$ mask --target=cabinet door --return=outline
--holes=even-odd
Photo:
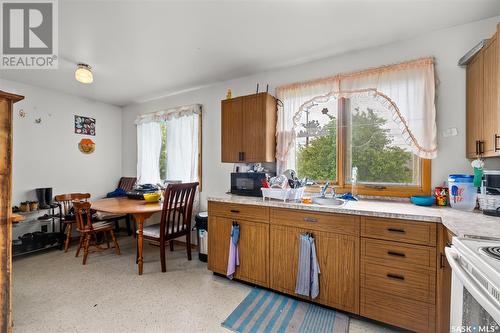
[[[298,246],[298,236],[302,230],[298,228],[286,227],[287,226],[270,225],[270,288],[282,292],[294,295],[297,274],[298,260],[298,255],[299,251]]]
[[[500,151],[495,151],[495,147],[500,148],[500,140],[496,140],[496,135],[500,135],[500,119],[499,114],[500,112],[498,99],[499,91],[498,81],[499,71],[499,43],[496,33],[490,40],[483,51],[483,94],[484,98],[483,107],[483,122],[484,120],[483,129],[484,151],[484,156],[492,156],[499,155]]]
[[[230,219],[209,215],[208,228],[208,269],[214,272],[226,275],[227,269],[230,236],[231,232],[232,220]]]
[[[266,161],[265,151],[266,145],[265,138],[265,105],[263,101],[266,95],[262,94],[257,94],[243,97],[243,119],[242,144],[245,162],[262,162]]]
[[[468,158],[476,158],[477,141],[482,140],[483,114],[483,56],[481,52],[467,65],[466,74],[466,154]]]
[[[359,237],[326,232],[320,232],[291,227],[271,225],[270,230],[270,287],[279,291],[295,295],[295,288],[299,255],[298,238],[302,232],[312,232],[315,238],[317,255],[320,268],[320,293],[316,302],[354,313],[359,313]]]
[[[242,280],[260,285],[265,287],[269,287],[269,224],[265,223],[237,220],[240,227],[239,252],[240,266],[237,267],[235,277]]]
[[[232,98],[234,99],[224,100],[221,103],[221,161],[230,163],[243,161],[241,153],[243,152],[242,143],[243,106],[243,98]]]
[[[320,277],[320,293],[316,301],[323,304],[339,309],[359,314],[359,237],[332,233],[318,232],[314,232],[317,254],[321,272]]]

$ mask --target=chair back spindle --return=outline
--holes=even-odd
[[[190,233],[193,204],[198,184],[198,182],[193,183],[173,184],[169,184],[164,193],[164,200],[160,226],[161,233],[159,238],[170,239],[174,237],[178,234],[179,236],[184,234],[189,231]]]
[[[67,194],[56,195],[55,200],[60,206],[60,213],[63,217],[69,215],[73,206],[74,201],[83,201],[87,202],[88,200],[91,196],[89,193],[71,193]]]
[[[73,206],[75,211],[75,215],[77,227],[77,230],[82,231],[91,231],[93,230],[92,226],[92,222],[90,209],[91,207],[91,203],[87,202],[82,202],[74,201]]]

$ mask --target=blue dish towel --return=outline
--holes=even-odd
[[[314,238],[311,234],[299,234],[299,259],[295,293],[300,295],[307,296],[315,299],[319,294],[319,278],[320,270],[317,258]]]
[[[240,229],[239,225],[235,224],[232,226],[231,233],[228,261],[227,270],[227,274],[226,274],[229,279],[233,278],[237,266],[239,266],[239,256],[238,245]]]

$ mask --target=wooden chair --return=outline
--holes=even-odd
[[[69,248],[71,240],[72,225],[76,223],[76,219],[75,215],[73,211],[73,205],[74,201],[83,201],[87,202],[91,195],[88,193],[71,193],[65,194],[56,195],[55,200],[59,206],[59,214],[60,220],[62,227],[60,231],[66,233],[66,237],[64,247],[65,252],[67,252]]]
[[[136,235],[132,231],[130,220],[130,214],[122,215],[110,214],[98,212],[94,217],[96,221],[100,221],[113,222],[115,223],[115,231],[120,232],[119,221],[123,219],[125,220],[127,233],[129,236],[133,234]],[[127,192],[133,190],[137,182],[137,177],[121,177],[118,184],[118,188],[122,189]]]
[[[165,246],[168,241],[170,244],[170,249],[173,250],[173,240],[181,236],[186,236],[186,244],[188,260],[191,260],[191,221],[194,199],[198,182],[193,183],[175,184],[169,184],[164,193],[164,200],[160,223],[144,227],[143,232],[143,238],[152,242],[159,243],[161,264],[161,268],[162,272],[166,272],[166,267]]]
[[[102,232],[107,243],[107,248],[110,248],[109,240],[106,233],[109,232],[117,255],[121,255],[120,249],[113,230],[114,228],[114,224],[110,222],[100,222],[92,223],[91,203],[87,202],[74,202],[74,206],[75,212],[77,229],[80,234],[79,245],[75,256],[78,257],[82,246],[84,250],[83,262],[81,263],[85,266],[89,252],[89,247],[93,241],[97,250],[102,250],[97,241],[97,233]]]
[[[119,181],[118,188],[120,188],[128,192],[129,191],[133,190],[136,184],[137,180],[137,178],[135,177],[121,177]]]

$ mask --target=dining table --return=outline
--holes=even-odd
[[[137,249],[138,259],[137,257],[138,271],[139,275],[142,275],[143,271],[143,234],[144,222],[155,213],[162,211],[162,202],[150,203],[143,200],[131,199],[124,197],[118,197],[116,198],[108,198],[96,200],[91,203],[91,209],[101,212],[119,215],[123,215],[130,214],[135,222],[137,229]]]

